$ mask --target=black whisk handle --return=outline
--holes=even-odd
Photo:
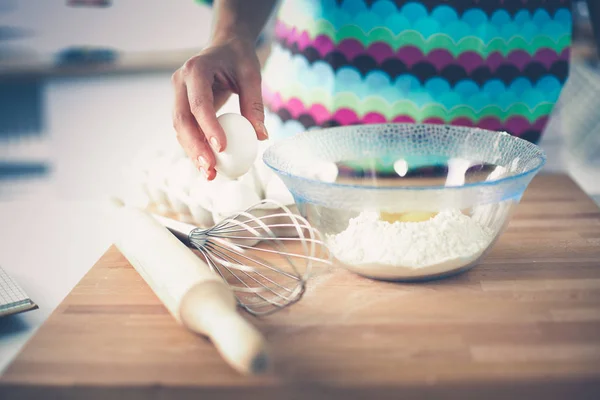
[[[156,214],[152,214],[152,217],[155,219],[171,232],[174,236],[187,246],[192,247],[190,239],[190,235],[194,230],[198,229],[196,226],[176,220],[169,218],[164,217]]]

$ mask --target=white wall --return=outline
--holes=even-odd
[[[79,199],[89,199],[124,190],[123,168],[129,165],[133,157],[141,150],[150,146],[157,149],[161,146],[176,143],[175,135],[171,121],[171,115],[173,94],[169,74],[146,75],[106,78],[53,80],[46,85],[46,100],[48,107],[48,132],[51,144],[50,159],[53,166],[52,179],[53,185],[62,198]],[[239,112],[237,96],[233,96],[220,112]]]
[[[17,8],[12,12],[0,14],[0,25],[8,25],[31,29],[36,33],[34,37],[22,39],[14,43],[29,47],[41,53],[50,53],[71,45],[107,46],[126,51],[149,51],[173,49],[183,49],[203,46],[209,33],[211,8],[196,4],[194,0],[113,0],[113,5],[108,8],[78,8],[68,7],[65,0],[13,0]]]

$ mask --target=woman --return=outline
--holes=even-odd
[[[391,122],[443,123],[506,131],[535,143],[540,137],[567,78],[572,25],[570,0],[285,0],[278,9],[272,48],[261,75],[261,67],[255,51],[255,42],[277,1],[215,0],[213,33],[209,46],[185,63],[173,76],[176,98],[173,118],[179,141],[190,157],[211,181],[216,176],[214,152],[223,151],[227,143],[215,115],[232,92],[239,93],[241,113],[254,125],[259,140],[268,138],[267,128],[276,140],[314,127]]]

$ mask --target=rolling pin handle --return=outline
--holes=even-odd
[[[197,333],[208,336],[221,354],[236,370],[246,375],[255,375],[264,373],[268,370],[269,359],[263,337],[256,329],[237,312],[237,302],[233,294],[223,282],[215,281],[207,281],[198,284],[189,289],[182,299],[180,309],[180,319],[187,328]]]

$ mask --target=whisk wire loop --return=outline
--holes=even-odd
[[[250,313],[258,316],[267,315],[297,302],[305,293],[307,283],[315,263],[331,265],[331,256],[319,232],[303,217],[294,213],[286,206],[272,200],[264,200],[249,208],[226,218],[207,229],[195,228],[188,233],[188,242],[199,251],[211,269],[221,277],[232,288],[240,306]]]

